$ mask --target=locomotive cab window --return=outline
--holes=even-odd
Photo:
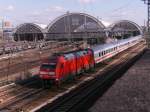
[[[56,68],[56,64],[42,64],[41,68],[46,69],[55,69]]]
[[[88,54],[88,51],[83,51],[84,56],[85,55]]]

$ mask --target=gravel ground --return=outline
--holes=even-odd
[[[135,65],[130,68],[122,77],[115,82],[112,86],[102,97],[98,99],[95,103],[89,110],[89,112],[150,112],[150,50],[148,51],[147,51],[141,59],[135,63]]]

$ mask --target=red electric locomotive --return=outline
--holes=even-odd
[[[80,50],[64,53],[60,54],[56,54],[49,59],[45,60],[42,64],[40,68],[40,77],[45,81],[52,81],[56,83],[56,84],[60,84],[63,80],[64,81],[69,78],[73,78],[78,74],[79,74],[84,71],[94,67],[94,58],[93,51],[90,49],[83,49],[85,50]]]

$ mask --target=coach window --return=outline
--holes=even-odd
[[[99,54],[99,57],[101,57],[101,51]]]
[[[102,50],[102,56],[104,56],[104,52]]]
[[[96,54],[95,55],[96,58],[100,56],[99,55],[98,53]]]
[[[109,53],[109,49],[108,48],[107,53]]]
[[[110,51],[111,52],[114,50],[111,48]]]

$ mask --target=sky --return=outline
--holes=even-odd
[[[67,12],[67,11],[72,12],[80,12],[89,14],[104,21],[111,22],[117,21],[120,20],[130,20],[135,22],[140,25],[144,25],[144,21],[146,21],[147,17],[147,8],[145,4],[140,0],[0,0],[0,20],[5,19],[3,20],[11,21],[15,26],[24,23],[29,23],[33,22],[36,23],[45,24],[47,25],[56,18]]]

